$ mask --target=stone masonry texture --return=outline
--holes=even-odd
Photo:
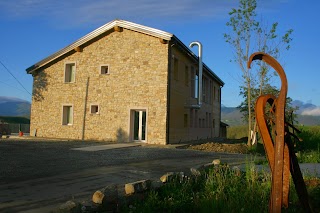
[[[34,78],[34,93],[39,93],[37,100],[33,97],[31,117],[31,132],[37,131],[37,136],[44,137],[79,139],[84,135],[84,139],[91,139],[111,141],[130,141],[131,115],[131,110],[138,109],[147,110],[147,134],[146,139],[149,143],[160,144],[165,144],[166,136],[167,87],[168,53],[168,45],[160,43],[158,38],[124,29],[122,32],[108,32],[83,48],[82,52],[74,52],[58,60],[40,72]],[[67,62],[74,62],[76,66],[75,83],[64,83],[64,67]],[[63,105],[73,105],[73,125],[62,125],[62,113]],[[90,114],[90,108],[91,104],[99,105],[100,114]],[[100,65],[109,65],[109,74],[100,75]],[[88,82],[88,92],[86,101],[86,90]],[[84,117],[84,109],[86,112]]]
[[[38,137],[61,138],[81,140],[95,140],[119,142],[133,142],[134,110],[142,110],[146,112],[146,135],[145,142],[153,144],[164,144],[185,141],[218,137],[220,130],[220,112],[221,100],[220,85],[205,68],[203,75],[206,81],[206,99],[199,110],[193,109],[190,105],[196,104],[197,99],[193,97],[192,81],[194,82],[195,77],[191,70],[196,71],[198,66],[197,62],[171,41],[162,44],[158,38],[123,28],[120,32],[110,30],[81,46],[81,51],[71,51],[45,66],[34,74],[30,135],[35,133]],[[75,75],[75,81],[71,83],[65,83],[65,68],[67,63],[74,63],[76,68]],[[71,125],[63,125],[63,106],[73,106],[73,121]],[[101,74],[101,66],[109,66],[109,74]],[[91,105],[97,105],[100,113],[91,113]],[[178,66],[173,65],[178,62]]]

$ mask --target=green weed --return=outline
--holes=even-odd
[[[228,127],[227,130],[227,138],[230,139],[239,139],[243,138],[248,137],[248,127],[246,126],[231,126],[233,127]]]

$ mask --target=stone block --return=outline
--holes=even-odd
[[[211,163],[209,163],[202,165],[197,166],[190,168],[190,170],[191,174],[196,176],[200,176],[202,172],[206,172],[209,171],[209,170],[214,168],[219,165],[220,161],[215,160]]]
[[[102,204],[103,202],[103,200],[105,196],[105,194],[99,190],[98,190],[93,194],[92,198],[92,202],[98,204]]]
[[[115,211],[118,207],[119,200],[118,187],[118,186],[114,184],[114,185],[107,186],[101,189],[102,190],[98,190],[93,194],[92,198],[92,202],[94,204],[85,208],[89,209],[88,208],[94,209],[97,208],[101,208],[105,210]]]
[[[161,181],[151,181],[151,184],[150,188],[155,190],[161,188],[159,187],[163,186],[163,182]]]
[[[215,165],[220,165],[221,163],[220,159],[216,159],[211,162]]]
[[[160,181],[163,183],[169,182],[175,179],[175,178],[179,178],[181,181],[184,177],[184,173],[182,172],[169,172],[160,177]]]
[[[131,183],[129,183],[125,184],[125,192],[127,195],[136,193],[140,193],[150,189],[151,183],[151,181],[149,180],[140,180],[142,181],[138,181]]]
[[[59,207],[59,209],[62,213],[63,212],[69,213],[78,212],[79,208],[80,204],[79,206],[75,201],[68,201],[64,203]]]
[[[190,171],[192,175],[196,176],[200,176],[201,174],[201,173],[200,169],[196,167],[192,167],[191,169],[190,167]]]

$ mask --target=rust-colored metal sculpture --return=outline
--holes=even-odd
[[[271,56],[262,52],[258,52],[251,55],[248,62],[248,69],[253,61],[256,60],[262,60],[275,69],[281,80],[281,86],[279,95],[277,98],[272,95],[262,95],[257,100],[255,109],[256,113],[256,118],[263,142],[272,175],[272,181],[271,196],[269,206],[269,212],[281,212],[282,207],[288,208],[288,198],[289,193],[290,171],[291,173],[300,202],[306,212],[312,212],[309,202],[308,195],[301,171],[295,154],[293,148],[293,144],[291,136],[297,137],[289,132],[289,126],[294,130],[298,132],[299,131],[292,125],[285,121],[285,111],[286,99],[288,87],[286,75],[281,65]],[[270,105],[270,111],[271,119],[267,119],[266,117],[265,111],[268,104]]]

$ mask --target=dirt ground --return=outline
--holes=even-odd
[[[245,154],[249,152],[248,149],[248,147],[244,141],[245,140],[233,140],[227,139],[220,142],[213,142],[215,141],[210,142],[210,141],[195,145],[191,145],[187,148],[190,149],[199,150],[203,151],[212,152],[219,152],[234,153],[238,153]]]

